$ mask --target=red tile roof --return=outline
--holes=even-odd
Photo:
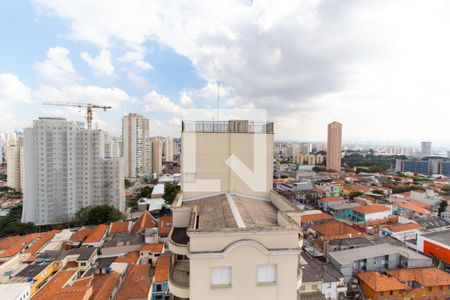
[[[111,223],[111,227],[110,232],[111,234],[116,233],[122,233],[129,232],[129,222],[113,222],[115,223]]]
[[[149,251],[153,253],[161,253],[163,251],[164,245],[163,243],[158,243],[160,244],[143,244],[140,250],[141,251]]]
[[[341,197],[327,197],[319,199],[319,201],[324,202],[332,202],[341,201],[344,199]]]
[[[35,241],[25,252],[25,253],[29,253],[33,255],[34,255],[45,245],[57,234],[61,232],[60,230],[52,230],[52,231],[44,233],[40,233],[38,236],[39,240]]]
[[[0,252],[0,258],[7,258],[12,257],[18,254],[27,246],[34,240],[38,237],[38,234],[34,233],[35,234],[30,234],[25,236],[9,237],[1,241],[1,249],[5,251]]]
[[[322,220],[332,219],[333,217],[330,215],[326,213],[321,212],[319,213],[303,215],[300,217],[302,223],[319,221]]]
[[[83,244],[88,243],[96,243],[101,241],[109,227],[109,225],[101,224],[99,226],[98,224],[86,238],[83,242]]]
[[[92,281],[93,289],[93,294],[91,300],[109,300],[114,290],[119,284],[120,280],[120,276],[115,272],[111,272],[111,273],[99,275],[94,275],[94,280]]]
[[[151,228],[158,227],[158,224],[151,214],[147,211],[144,211],[144,212],[136,222],[133,227],[132,229],[132,233],[135,234],[136,234],[142,230],[143,230],[147,228]]]
[[[161,282],[168,281],[168,277],[170,264],[170,254],[166,253],[159,256],[157,262],[155,269],[155,282]]]
[[[353,208],[352,210],[358,212],[362,214],[368,214],[381,212],[390,211],[390,208],[379,204],[374,204],[372,205],[365,205]]]
[[[431,214],[431,212],[426,209],[412,204],[408,204],[400,202],[398,202],[397,205],[398,206],[408,210],[422,214]]]
[[[139,260],[140,252],[138,251],[128,252],[125,256],[117,257],[114,261],[114,262],[123,263],[128,263],[129,265],[137,263],[138,258]]]
[[[415,199],[407,197],[403,199],[407,201],[411,204],[427,209],[431,207],[431,206],[424,203]]]
[[[172,216],[161,216],[159,220],[158,233],[161,235],[167,235],[169,234],[172,227]]]
[[[399,232],[411,230],[418,229],[422,227],[419,224],[415,223],[409,223],[407,224],[402,224],[387,226],[387,230],[388,229],[392,232]]]
[[[147,298],[150,288],[152,282],[152,278],[150,275],[150,270],[151,266],[149,264],[143,265],[135,265],[131,265],[128,273],[115,299],[116,300],[122,300]]]
[[[441,286],[450,286],[450,274],[448,273],[433,267],[426,267],[424,268],[396,269],[392,269],[387,271],[389,275],[401,282],[408,282],[415,281],[419,283],[424,287]]]
[[[83,227],[82,227],[70,237],[70,242],[83,242],[86,237],[93,231],[93,228]]]
[[[340,238],[348,238],[360,236],[364,236],[363,233],[348,225],[342,222],[340,222],[335,220],[331,220],[327,222],[322,224],[312,226],[311,229],[312,229],[321,235],[323,240],[330,240]]]
[[[44,285],[42,287],[31,299],[34,300],[50,300],[57,299],[56,296],[57,292],[73,277],[78,270],[76,269],[71,269],[69,270],[62,270],[57,273],[53,278]]]
[[[357,274],[357,277],[374,291],[378,293],[379,292],[389,291],[402,290],[406,290],[408,287],[400,282],[394,278],[385,276],[377,272],[363,272]]]

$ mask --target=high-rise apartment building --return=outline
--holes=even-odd
[[[421,142],[421,155],[424,156],[430,156],[432,153],[432,143],[430,142]]]
[[[24,138],[20,137],[16,139],[9,139],[6,145],[4,146],[5,158],[7,165],[7,186],[13,188],[17,191],[22,191],[23,169],[23,139]]]
[[[112,158],[122,157],[122,142],[121,138],[115,137],[110,136],[109,133],[105,133],[105,157]]]
[[[142,114],[131,113],[123,117],[122,122],[123,156],[125,159],[125,177],[129,177],[134,178],[151,172],[151,166],[149,163],[149,159],[146,155],[148,145],[146,145],[149,135],[149,120],[144,117]]]
[[[328,125],[327,150],[327,169],[331,170],[340,171],[341,169],[341,162],[342,140],[342,124],[338,122],[333,122]]]
[[[165,161],[170,162],[172,162],[174,159],[174,141],[172,137],[167,137],[164,142],[164,155]]]
[[[24,130],[24,208],[22,216],[22,222],[33,222],[38,225],[53,224],[69,221],[80,208],[96,205],[112,205],[121,211],[125,211],[124,186],[124,165],[123,158],[104,158],[104,132],[97,129],[85,129],[83,123],[70,121],[60,118],[40,118],[33,122],[33,126]]]
[[[163,141],[162,141],[158,139],[151,139],[151,167],[152,173],[154,173],[158,176],[161,174],[162,170],[162,163],[163,145]]]
[[[298,209],[284,198],[272,191],[273,123],[257,123],[246,121],[231,121],[227,122],[182,122],[182,149],[181,153],[182,183],[182,193],[178,195],[172,207],[173,215],[173,229],[169,237],[169,248],[172,253],[169,281],[169,289],[174,299],[189,299],[193,300],[210,299],[276,299],[291,300],[298,299],[298,293],[302,283],[302,272],[299,266],[299,256],[302,245],[302,239],[298,222],[300,218]],[[249,166],[250,170],[239,169],[245,165]]]

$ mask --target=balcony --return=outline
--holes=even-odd
[[[177,261],[171,266],[169,278],[169,289],[171,293],[177,297],[182,298],[189,298],[189,272],[190,264],[188,260],[180,260],[182,261]]]
[[[169,248],[173,253],[181,255],[187,255],[188,253],[188,248],[189,238],[187,235],[187,228],[180,228],[174,227],[171,232],[169,236]]]

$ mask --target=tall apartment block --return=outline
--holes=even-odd
[[[173,227],[169,236],[169,248],[172,252],[169,279],[169,288],[172,299],[191,299],[195,300],[210,299],[276,299],[291,300],[298,299],[298,291],[302,283],[302,273],[299,264],[300,250],[303,242],[299,225],[300,218],[298,209],[284,198],[272,191],[273,123],[258,123],[245,121],[216,122],[182,122],[182,146],[181,157],[182,179],[181,191],[172,206],[173,216]],[[237,168],[230,168],[230,156],[240,160],[244,165],[249,166],[252,174],[256,176],[257,182],[245,174],[244,179]],[[198,190],[194,187],[198,184]]]
[[[172,162],[174,159],[174,141],[172,137],[167,137],[164,141],[164,155],[165,161],[170,162]]]
[[[331,170],[340,171],[341,169],[341,161],[342,139],[342,124],[338,122],[333,122],[328,125],[327,150],[327,169]]]
[[[4,147],[5,158],[7,165],[7,186],[13,188],[17,191],[22,191],[23,169],[23,137],[19,137],[16,139],[9,139],[7,143]]]
[[[424,156],[430,156],[432,153],[432,143],[430,142],[421,142],[421,155]]]
[[[38,225],[54,224],[68,221],[80,208],[95,205],[112,205],[121,211],[125,211],[124,184],[124,163],[122,158],[104,158],[104,132],[97,129],[86,130],[83,123],[70,121],[60,118],[40,118],[33,122],[33,126],[24,130],[24,208],[22,216],[22,222],[33,222]]]
[[[130,113],[122,118],[122,129],[123,149],[122,153],[125,160],[125,177],[129,177],[134,178],[151,172],[151,167],[149,158],[146,155],[148,147],[147,143],[149,135],[149,120],[144,117],[142,114]]]
[[[162,141],[158,139],[151,139],[151,167],[152,173],[154,173],[158,176],[161,174],[162,170],[162,163],[163,145],[163,141]]]
[[[121,138],[116,137],[112,137],[109,133],[105,132],[105,157],[112,158],[122,157],[122,142]]]

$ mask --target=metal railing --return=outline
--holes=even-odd
[[[232,120],[228,121],[182,121],[182,132],[213,133],[274,133],[274,126],[273,122],[255,122],[244,120]]]

